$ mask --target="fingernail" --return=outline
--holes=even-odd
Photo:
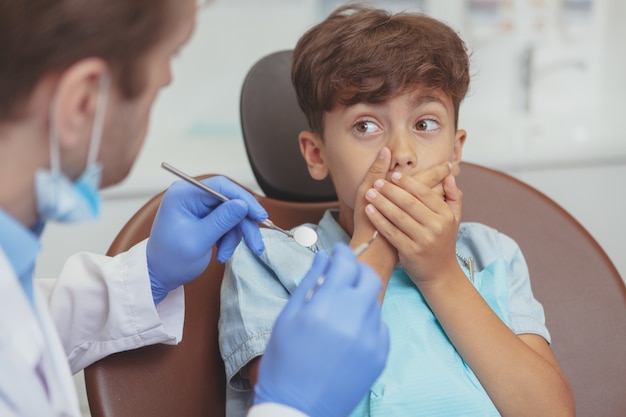
[[[388,149],[384,147],[384,149],[383,147],[379,153],[378,158],[380,159],[384,159],[386,155],[387,150]]]
[[[373,205],[369,204],[365,207],[366,212],[371,214],[375,212],[376,210]]]
[[[391,179],[395,181],[399,181],[402,176],[402,174],[398,172],[393,172],[391,176]]]
[[[381,179],[379,179],[374,182],[374,187],[378,189],[382,188],[384,184],[384,181]]]
[[[374,190],[373,189],[369,189],[366,193],[366,198],[369,199],[373,199],[377,196],[377,192]]]
[[[448,167],[450,172],[452,172],[453,168],[453,166],[451,162],[448,162]]]

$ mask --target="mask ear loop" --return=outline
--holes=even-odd
[[[87,167],[91,165],[96,160],[100,145],[103,131],[103,125],[111,79],[109,73],[105,72],[102,76],[99,83],[99,89],[94,120],[87,161]],[[56,93],[49,109],[49,120],[50,158],[51,172],[56,175],[60,172],[60,155],[59,142],[54,121],[53,112],[56,102]]]
[[[97,156],[99,150],[103,132],[104,117],[106,112],[106,105],[110,88],[111,78],[109,73],[107,70],[102,76],[100,80],[98,97],[94,119],[94,126],[92,131],[90,147],[88,152],[87,167],[96,162]]]
[[[50,160],[51,172],[56,176],[60,171],[60,153],[58,137],[57,137],[54,119],[54,110],[56,106],[57,97],[56,92],[50,105],[49,110],[49,132]]]

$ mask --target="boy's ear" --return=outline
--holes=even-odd
[[[467,135],[466,130],[458,129],[455,134],[455,139],[453,153],[453,161],[451,162],[458,163],[462,160],[462,151]]]
[[[323,143],[320,137],[316,134],[310,131],[302,131],[298,138],[301,152],[306,162],[309,173],[312,178],[318,180],[322,180],[328,176],[328,168],[324,161],[323,148]]]

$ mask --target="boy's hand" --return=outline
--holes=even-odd
[[[377,229],[370,221],[365,212],[365,208],[368,203],[365,197],[367,190],[373,187],[375,181],[385,178],[389,173],[389,169],[391,162],[391,153],[389,149],[385,147],[380,152],[376,160],[372,163],[358,189],[354,210],[352,237],[350,245],[354,248],[361,244],[370,240]],[[360,257],[362,261],[368,264],[376,271],[383,281],[383,283],[386,283],[398,259],[397,250],[380,234],[371,245],[373,246]]]
[[[439,177],[442,188],[435,187],[438,173],[442,174],[442,166],[438,165],[412,177],[395,172],[389,176],[389,181],[378,179],[366,193],[366,199],[370,204],[366,206],[366,213],[371,222],[380,232],[398,251],[399,258],[408,274],[418,286],[438,276],[450,276],[446,273],[453,268],[459,268],[455,253],[456,240],[461,217],[462,193],[457,187],[454,176],[455,170],[451,165],[447,165],[447,172]]]

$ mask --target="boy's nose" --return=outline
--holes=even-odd
[[[400,135],[397,135],[389,141],[388,146],[391,151],[391,171],[403,171],[415,169],[417,165],[417,156],[411,138],[404,134]]]

